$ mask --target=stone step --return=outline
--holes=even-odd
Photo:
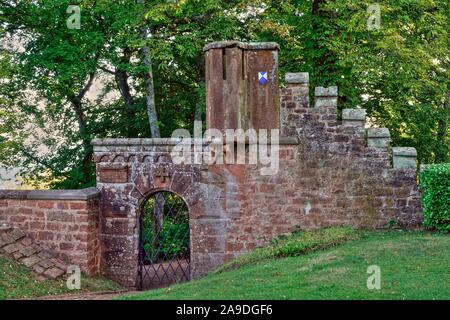
[[[0,254],[12,259],[27,267],[41,279],[58,279],[66,274],[67,264],[50,253],[49,251],[45,250],[24,233],[21,229],[3,223],[0,227]]]

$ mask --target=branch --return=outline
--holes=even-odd
[[[103,71],[112,75],[116,75],[116,72],[108,69],[108,68],[102,66],[98,66],[99,69]]]
[[[82,100],[85,95],[89,90],[92,85],[93,81],[95,78],[95,72],[89,74],[89,78],[88,82],[84,88],[82,90],[77,97],[80,100]]]

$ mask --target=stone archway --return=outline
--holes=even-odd
[[[179,195],[185,202],[189,211],[189,223],[191,238],[190,253],[190,279],[206,274],[225,261],[225,251],[224,242],[226,230],[223,226],[225,213],[224,209],[223,184],[221,180],[214,176],[217,181],[211,183],[211,175],[208,171],[208,166],[200,165],[177,165],[172,162],[170,151],[178,141],[169,139],[103,139],[94,146],[97,169],[97,187],[101,193],[100,236],[101,242],[101,268],[108,276],[128,287],[139,287],[139,222],[142,205],[153,193],[164,190]]]

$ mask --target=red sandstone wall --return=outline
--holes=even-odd
[[[95,160],[97,164],[97,186],[102,195],[100,238],[102,243],[102,264],[107,274],[125,285],[134,286],[138,278],[139,228],[140,205],[155,191],[166,190],[176,193],[184,199],[189,208],[191,239],[191,277],[197,277],[207,274],[222,264],[269,241],[277,236],[297,230],[339,225],[347,225],[362,228],[384,228],[393,224],[409,228],[418,228],[423,220],[416,178],[416,164],[414,152],[403,150],[400,154],[403,158],[391,165],[388,131],[381,129],[369,135],[365,125],[365,109],[348,109],[339,122],[337,113],[338,87],[317,88],[313,107],[309,107],[309,87],[307,74],[295,74],[287,77],[287,87],[282,90],[280,108],[280,132],[284,139],[279,152],[280,160],[278,173],[266,177],[259,172],[261,165],[211,165],[173,164],[171,158],[174,141],[167,139],[99,139],[93,141]]]
[[[81,270],[90,275],[99,274],[100,250],[98,234],[99,200],[98,195],[84,200],[68,199],[64,200],[40,199],[29,199],[29,191],[0,191],[0,222],[9,224],[18,227],[43,247],[68,263],[80,266]],[[52,191],[53,195],[58,194],[58,191]],[[33,194],[39,193],[41,191],[34,191]]]

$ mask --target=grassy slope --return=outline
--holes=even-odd
[[[149,291],[137,296],[123,297],[125,299],[450,299],[450,236],[420,232],[389,231],[367,233],[362,240],[353,241],[334,248],[315,252],[300,256],[267,260],[249,265],[245,263],[239,269],[210,275],[202,279],[164,289]],[[367,267],[371,265],[380,265],[382,275],[381,290],[368,290],[366,284],[368,276]]]
[[[13,261],[0,256],[0,299],[10,299],[27,298],[51,295],[56,295],[68,293],[80,293],[80,291],[69,291],[64,280],[54,281],[49,280],[43,281],[39,281],[31,274],[29,270]],[[89,278],[82,276],[81,281],[82,286],[81,291],[102,291],[117,290],[121,288],[118,285],[111,281],[101,278]]]

